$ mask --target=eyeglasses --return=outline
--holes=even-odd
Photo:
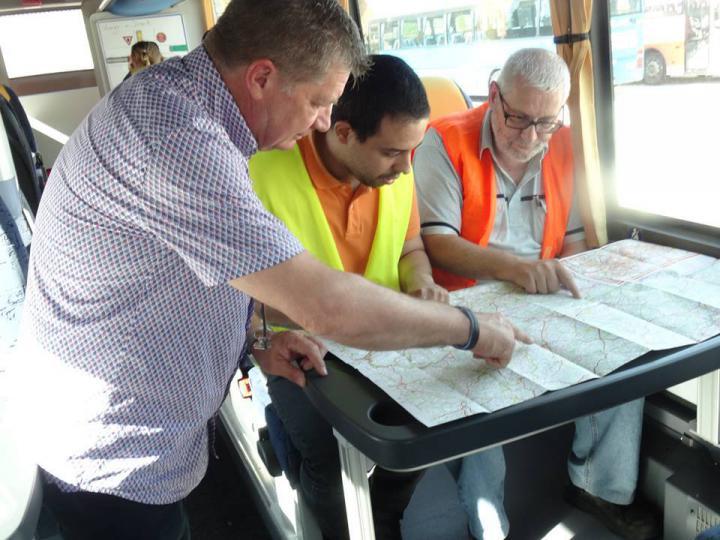
[[[498,86],[498,93],[501,102],[502,110],[505,120],[505,125],[511,129],[524,130],[533,125],[538,135],[552,134],[562,127],[564,118],[557,119],[557,115],[554,119],[544,118],[533,120],[524,115],[519,115],[511,114],[506,111],[507,104],[502,95]],[[564,116],[564,106],[560,113]]]

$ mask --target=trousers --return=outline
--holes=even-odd
[[[325,538],[343,540],[349,537],[341,474],[341,467],[338,446],[331,427],[316,410],[300,387],[283,378],[274,376],[268,378],[268,389],[274,407],[293,445],[300,454],[299,467],[299,489],[313,514]],[[376,467],[369,480],[376,539],[400,539],[400,522],[422,472],[396,473]]]
[[[630,504],[633,500],[638,478],[640,445],[644,399],[639,399],[613,408],[580,418],[575,421],[575,431],[571,450],[568,460],[568,474],[573,484],[595,496],[615,504]],[[504,485],[506,466],[502,447],[496,447],[450,462],[448,468],[457,482],[459,499],[467,514],[470,531],[474,538],[486,540],[502,540],[509,534],[510,526],[504,507]]]
[[[43,504],[50,510],[57,521],[64,540],[191,540],[189,523],[182,501],[164,505],[145,504],[110,495],[83,491],[75,492],[63,492],[56,485],[44,480],[44,495]]]

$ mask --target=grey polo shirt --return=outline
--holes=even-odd
[[[524,258],[536,259],[540,256],[546,213],[541,165],[546,149],[532,159],[523,177],[517,185],[499,164],[496,156],[490,122],[491,114],[486,114],[483,122],[479,152],[490,151],[495,169],[497,201],[494,225],[489,240],[489,246],[507,251]],[[441,137],[435,129],[429,128],[422,143],[415,151],[413,164],[422,230],[422,234],[440,234],[459,235],[461,230],[463,198],[462,183],[448,156]],[[564,242],[571,243],[586,238],[578,210],[576,190],[575,189]]]

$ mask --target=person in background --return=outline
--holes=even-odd
[[[137,41],[131,48],[131,53],[129,59],[129,69],[128,73],[123,80],[124,80],[150,66],[161,63],[164,59],[156,42],[150,41]]]

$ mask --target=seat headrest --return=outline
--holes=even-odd
[[[434,76],[420,77],[427,94],[431,110],[430,115],[430,120],[450,114],[467,110],[472,107],[472,103],[468,97],[453,80],[444,77]]]

